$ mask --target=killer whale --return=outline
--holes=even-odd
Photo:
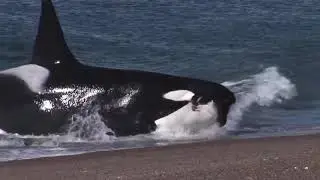
[[[34,44],[31,63],[5,70],[0,72],[0,85],[7,87],[1,89],[0,114],[0,129],[6,132],[24,134],[46,134],[62,132],[70,122],[70,118],[76,113],[80,113],[85,108],[89,109],[98,106],[100,115],[104,118],[104,123],[111,128],[116,136],[122,136],[149,133],[156,129],[156,121],[170,116],[186,105],[192,104],[190,111],[197,111],[199,105],[208,104],[214,102],[214,108],[218,111],[216,120],[221,127],[225,125],[230,107],[235,101],[235,96],[229,89],[218,83],[196,79],[144,71],[106,68],[84,65],[78,61],[70,50],[65,40],[63,32],[54,7],[51,0],[42,0],[38,30]]]

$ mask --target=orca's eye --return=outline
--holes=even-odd
[[[201,101],[202,97],[198,97],[197,102],[199,103]]]

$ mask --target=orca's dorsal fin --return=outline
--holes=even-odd
[[[41,14],[36,38],[33,49],[32,61],[31,63],[46,67],[51,67],[57,64],[72,65],[78,62],[77,61],[66,43],[63,32],[54,7],[51,0],[41,0],[42,4],[41,5]]]

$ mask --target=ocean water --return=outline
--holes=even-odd
[[[219,138],[242,138],[304,134],[320,132],[320,97],[319,93],[320,65],[320,1],[306,0],[263,0],[259,1],[247,0],[186,1],[176,0],[167,1],[125,0],[112,0],[108,1],[98,0],[53,0],[69,46],[75,55],[82,63],[94,66],[110,67],[128,69],[136,69],[197,78],[218,82],[225,85],[235,92],[238,100],[230,112],[227,125],[223,128],[212,127],[203,129],[195,134],[186,130],[197,123],[185,125],[179,124],[164,125],[151,134],[117,138],[105,134],[109,129],[102,124],[99,115],[94,113],[80,119],[79,123],[86,127],[90,126],[89,136],[81,137],[79,130],[75,131],[71,128],[65,135],[35,136],[21,136],[17,134],[0,135],[0,161],[82,153],[91,151],[110,150],[151,146],[157,146]],[[1,0],[0,5],[0,69],[10,68],[30,61],[33,43],[36,34],[40,11],[40,0]]]

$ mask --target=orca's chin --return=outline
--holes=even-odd
[[[228,113],[229,115],[231,105],[225,104],[216,104],[217,114],[217,122],[218,122],[220,127],[226,126],[224,125],[227,123]]]

